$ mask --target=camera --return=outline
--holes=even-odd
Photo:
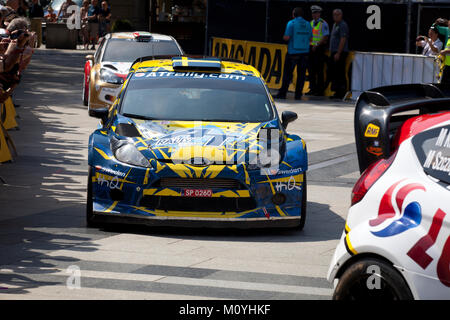
[[[25,34],[25,36],[28,36],[28,33],[24,30],[18,30],[18,31],[11,34],[10,39],[15,39],[19,38],[22,34]]]

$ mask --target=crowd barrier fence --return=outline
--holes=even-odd
[[[422,83],[438,83],[440,78],[441,64],[441,60],[436,57],[429,57],[421,55],[409,54],[382,53],[362,52],[355,52],[352,67],[351,85],[352,99],[356,100],[361,93],[372,88],[383,86],[403,84]]]

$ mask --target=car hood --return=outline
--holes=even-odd
[[[174,121],[160,121],[128,120],[127,123],[119,123],[116,129],[116,133],[126,136],[134,130],[130,128],[135,127],[134,137],[130,137],[141,152],[149,159],[153,158],[164,162],[184,161],[204,161],[198,164],[218,163],[222,162],[233,163],[249,162],[249,159],[267,148],[267,133],[260,133],[265,129],[273,129],[277,132],[281,142],[283,137],[282,132],[279,128],[278,119],[267,122],[250,123],[228,122]]]
[[[124,75],[128,74],[129,70],[132,65],[132,62],[112,62],[104,61],[101,63],[101,67],[111,69],[113,72],[118,73]]]

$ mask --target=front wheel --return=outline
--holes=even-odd
[[[358,261],[350,265],[343,273],[333,294],[333,300],[414,300],[413,296],[405,280],[398,270],[388,263],[380,259],[374,258],[367,258]]]
[[[83,104],[84,106],[88,106],[89,100],[89,82],[86,76],[87,75],[85,75],[83,83],[83,93],[82,98]]]
[[[300,224],[295,228],[298,230],[303,230],[305,225],[307,212],[307,182],[306,173],[304,174],[303,187],[302,193],[301,208],[301,213]]]
[[[93,221],[93,199],[92,174],[92,168],[89,168],[89,171],[87,185],[87,190],[86,211],[86,226],[89,228],[95,228],[99,227],[99,224]]]

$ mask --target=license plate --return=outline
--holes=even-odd
[[[210,189],[184,189],[183,194],[186,197],[212,197],[212,190]]]

